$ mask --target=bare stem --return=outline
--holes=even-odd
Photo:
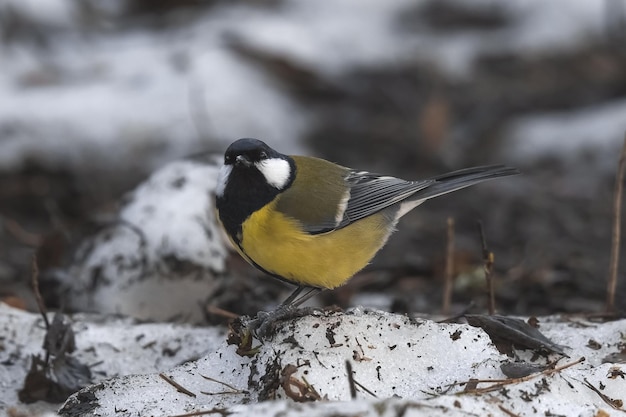
[[[495,302],[493,272],[493,266],[495,258],[494,254],[488,249],[484,232],[483,226],[481,221],[478,221],[478,226],[481,239],[482,249],[482,253],[484,265],[484,269],[487,289],[488,299],[488,310],[490,315],[495,314]]]
[[[46,314],[47,312],[43,299],[40,292],[39,285],[39,271],[38,262],[36,254],[32,258],[31,264],[32,270],[32,274],[31,278],[33,291],[36,299],[39,311],[43,318],[45,325],[46,329],[50,329],[50,324]]]
[[[446,255],[445,268],[444,285],[443,298],[442,313],[445,315],[449,314],[452,294],[454,267],[455,236],[455,225],[454,218],[448,216],[447,223],[447,234]]]
[[[621,216],[622,196],[624,176],[626,169],[626,134],[620,156],[617,177],[616,176],[613,210],[613,224],[611,254],[607,290],[606,311],[612,314],[615,310],[615,295],[617,284],[617,279],[619,260],[619,254],[621,235]]]

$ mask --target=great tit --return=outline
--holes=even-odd
[[[297,306],[322,289],[332,289],[345,283],[366,265],[384,245],[401,217],[426,200],[488,180],[518,174],[516,169],[500,165],[464,169],[424,180],[412,181],[351,169],[316,157],[283,155],[258,139],[243,138],[236,141],[227,148],[219,174],[216,192],[216,206],[220,223],[236,249],[248,262],[269,275],[298,286],[281,306]]]

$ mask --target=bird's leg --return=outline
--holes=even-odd
[[[301,286],[295,291],[294,291],[282,305],[285,305],[289,301],[288,305],[294,308],[299,306],[323,290],[321,288],[313,287],[309,287],[307,291],[302,295],[298,297],[300,293],[305,288]],[[290,300],[293,296],[297,292],[295,299]]]
[[[278,308],[279,308],[291,305],[294,301],[304,289],[305,287],[301,285],[298,285],[294,291],[280,304]]]
[[[275,323],[282,320],[300,317],[310,314],[313,308],[297,308],[302,304],[312,297],[320,292],[321,288],[309,287],[305,293],[301,295],[301,293],[308,287],[298,286],[286,300],[275,309],[268,312],[262,311],[257,314],[256,318],[248,323],[248,328],[254,332],[258,339],[262,340],[273,327]]]

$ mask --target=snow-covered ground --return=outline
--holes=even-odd
[[[70,398],[60,411],[62,416],[90,416],[179,415],[217,410],[228,415],[285,416],[317,415],[392,416],[542,415],[595,416],[623,412],[626,389],[625,366],[614,361],[623,343],[625,320],[603,323],[590,322],[583,317],[539,318],[540,330],[558,344],[567,345],[568,359],[555,354],[533,358],[530,352],[517,351],[516,364],[543,365],[559,359],[544,371],[537,371],[526,377],[507,379],[500,366],[513,360],[498,351],[482,329],[463,324],[447,324],[358,308],[344,313],[321,313],[282,323],[276,334],[263,344],[253,341],[258,351],[248,356],[238,356],[236,346],[226,344],[224,330],[157,324],[138,325],[121,319],[96,322],[84,315],[73,318],[77,338],[76,359],[90,363],[99,362],[93,367],[95,384]],[[40,354],[43,335],[40,316],[0,306],[0,325],[4,331],[16,333],[17,337],[5,340],[1,359],[11,358],[10,372],[2,373],[2,405],[15,406],[17,387],[21,387],[30,354]],[[350,362],[354,383],[350,383],[346,362]],[[32,410],[45,409],[45,404],[39,403],[28,407]],[[357,398],[351,399],[351,385]]]
[[[214,343],[225,337],[224,329],[208,328],[198,328],[185,325],[139,323],[129,319],[108,319],[103,321],[102,316],[77,315],[70,320],[75,334],[77,346],[80,352],[77,356],[81,362],[89,365],[95,381],[122,375],[139,373],[164,371],[190,360],[195,360],[216,349]],[[17,393],[24,385],[24,379],[29,369],[32,355],[43,355],[42,345],[45,329],[41,316],[14,309],[0,302],[0,324],[2,348],[0,354],[3,364],[0,373],[0,415],[12,407],[21,408]],[[33,412],[57,409],[57,405],[40,402],[27,407]],[[105,363],[101,362],[103,358],[107,358]]]

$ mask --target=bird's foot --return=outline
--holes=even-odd
[[[279,322],[303,317],[312,314],[316,309],[312,307],[304,307],[300,308],[290,305],[282,305],[274,310],[268,312],[262,311],[258,313],[252,324],[254,325],[253,331],[257,339],[262,341],[270,337],[276,332]]]
[[[233,344],[237,346],[237,354],[250,357],[255,356],[259,351],[260,345],[253,346],[253,341],[255,338],[262,343],[266,340],[270,339],[277,331],[279,322],[298,318],[310,315],[320,309],[309,307],[300,308],[291,305],[282,305],[271,311],[259,311],[255,317],[246,316],[242,316],[233,321],[230,326],[227,344]]]
[[[241,318],[241,327],[254,335],[258,340],[262,341],[267,339],[273,335],[277,329],[278,322],[303,317],[312,314],[316,309],[312,307],[297,308],[291,305],[282,305],[271,311],[261,311],[257,313],[256,317],[252,318],[247,316]]]

